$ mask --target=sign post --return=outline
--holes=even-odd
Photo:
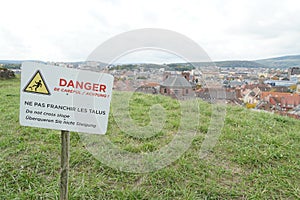
[[[68,200],[68,181],[69,163],[70,131],[97,134],[105,134],[107,129],[110,104],[112,93],[113,79],[112,75],[97,72],[85,71],[55,66],[32,62],[25,62],[22,65],[20,100],[20,125],[61,130],[61,156],[60,189],[60,200]]]
[[[61,133],[61,164],[60,183],[60,200],[68,200],[68,182],[69,164],[69,156],[70,138],[69,131],[66,131],[62,130]]]

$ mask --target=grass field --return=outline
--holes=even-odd
[[[197,128],[198,132],[189,149],[177,160],[167,167],[159,170],[147,173],[132,173],[120,171],[107,166],[93,157],[91,153],[87,151],[78,133],[71,133],[69,199],[198,199],[300,199],[300,120],[264,113],[252,112],[243,108],[228,106],[224,126],[218,142],[212,152],[204,159],[199,159],[199,151],[205,135],[208,129],[212,112],[210,104],[200,102],[200,124]],[[60,146],[60,131],[19,126],[19,78],[11,80],[0,80],[0,178],[0,199],[59,199]],[[114,118],[110,117],[107,135],[103,137],[127,151],[137,153],[145,153],[154,151],[169,143],[178,129],[178,117],[180,110],[178,102],[167,97],[136,94],[130,101],[130,115],[137,124],[144,126],[148,124],[150,120],[148,113],[151,105],[156,102],[165,108],[167,121],[158,134],[149,138],[136,138],[121,130]],[[114,93],[115,97],[122,94]]]

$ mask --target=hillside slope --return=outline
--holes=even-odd
[[[259,63],[266,66],[276,68],[285,68],[296,67],[300,67],[300,55],[295,55],[291,56],[285,56],[272,58],[257,60],[255,62]]]
[[[227,106],[227,113],[222,133],[216,146],[206,159],[199,159],[199,153],[202,142],[209,127],[212,112],[210,104],[200,102],[200,126],[191,146],[180,158],[169,166],[157,171],[146,173],[132,173],[124,172],[110,168],[94,158],[86,149],[77,133],[71,133],[70,166],[70,199],[300,199],[300,181],[299,177],[300,165],[300,121],[266,113],[255,113],[240,107]],[[0,118],[1,122],[0,131],[0,199],[59,199],[60,145],[60,135],[58,131],[20,126],[18,121],[19,103],[19,79],[0,81]],[[121,148],[131,152],[142,153],[150,152],[160,148],[169,142],[174,136],[178,127],[180,108],[175,100],[166,97],[137,94],[131,101],[131,115],[134,120],[141,125],[146,125],[150,119],[148,113],[151,105],[159,103],[166,109],[168,121],[160,133],[151,138],[145,139],[137,139],[120,130],[114,119],[110,117],[108,132],[105,137]],[[122,94],[114,93],[115,97]]]
[[[226,68],[240,68],[238,67],[245,68],[264,68],[269,66],[267,66],[254,61],[238,60],[233,60],[231,61],[218,61],[214,62],[213,65],[216,65],[217,67]],[[196,62],[191,64],[197,67],[201,67],[212,66],[212,64],[212,63],[202,62]]]

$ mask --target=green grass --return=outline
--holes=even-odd
[[[198,131],[189,149],[177,160],[167,167],[154,172],[144,173],[135,173],[123,172],[109,167],[97,160],[86,149],[78,133],[71,133],[70,166],[70,176],[69,195],[70,199],[193,199],[300,199],[300,121],[285,117],[263,113],[252,112],[240,107],[227,106],[227,113],[224,126],[218,142],[206,159],[200,159],[199,154],[202,142],[207,131],[212,113],[211,105],[203,102],[199,102],[200,116],[200,125],[195,126]],[[0,80],[0,153],[0,199],[59,199],[60,145],[60,132],[46,129],[26,127],[21,127],[18,122],[19,104],[19,78],[10,80]],[[152,114],[159,119],[166,119],[159,132],[146,138],[136,138],[130,133],[125,133],[114,118],[110,116],[108,131],[105,137],[121,149],[135,153],[149,153],[160,149],[172,140],[180,125],[178,118],[180,114],[180,106],[178,102],[166,97],[138,94],[134,94],[129,103],[130,115],[135,123],[146,127],[151,121],[149,113],[153,104],[160,104],[165,110],[165,116],[161,116],[155,109]],[[115,100],[127,94],[114,93]]]

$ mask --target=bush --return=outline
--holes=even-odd
[[[14,72],[6,68],[0,68],[0,79],[8,79],[15,78],[15,76]]]

